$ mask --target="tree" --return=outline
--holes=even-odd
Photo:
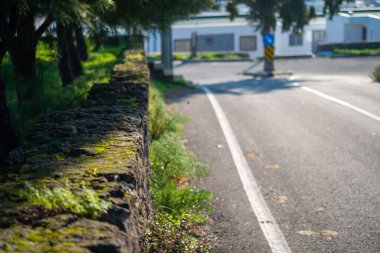
[[[257,28],[261,33],[263,35],[267,33],[273,33],[276,27],[277,20],[279,19],[282,23],[282,30],[287,31],[291,30],[295,33],[302,33],[304,26],[308,24],[309,20],[315,16],[315,11],[313,8],[307,9],[304,0],[230,0],[227,7],[232,19],[238,15],[237,6],[239,4],[244,4],[249,7],[250,11],[247,17],[250,21],[257,23]],[[325,0],[325,5],[324,12],[329,14],[331,18],[338,10],[344,0]],[[270,73],[274,71],[274,62],[264,59],[264,71]]]
[[[94,18],[97,11],[105,11],[113,2],[109,0],[5,0],[0,1],[0,67],[7,52],[9,52],[13,63],[14,73],[16,77],[22,79],[16,86],[17,95],[19,104],[35,94],[33,91],[34,83],[36,76],[36,47],[39,40],[53,22],[61,24],[65,24],[85,23]],[[12,119],[8,106],[5,85],[0,73],[0,159],[5,158],[9,151],[17,145],[20,139],[20,135]]]
[[[27,9],[24,1],[15,1],[9,0],[3,2],[0,6],[0,67],[6,53],[11,45],[15,33],[16,33],[19,22],[20,14],[26,11]],[[9,110],[6,94],[6,87],[1,75],[1,70],[0,72],[0,160],[4,159],[7,155],[9,151],[17,145],[20,140],[20,135],[15,125]]]
[[[8,51],[12,61],[15,77],[21,81],[16,82],[16,90],[19,105],[28,100],[32,100],[37,93],[36,89],[38,85],[36,71],[36,54],[38,42],[48,29],[57,35],[57,39],[59,50],[59,69],[63,85],[72,83],[73,79],[82,73],[81,60],[88,58],[85,41],[83,35],[83,28],[96,34],[108,35],[110,31],[115,31],[119,28],[136,31],[138,35],[142,29],[158,28],[162,29],[170,26],[173,22],[210,6],[214,0],[78,0],[0,0],[0,64]],[[16,145],[20,138],[10,115],[6,98],[6,88],[0,74],[0,158],[4,157],[8,151]],[[26,113],[33,113],[29,106]]]

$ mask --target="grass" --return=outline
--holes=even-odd
[[[192,59],[197,60],[239,60],[242,58],[239,55],[231,53],[223,53],[218,52],[214,53],[200,53],[194,58]]]
[[[111,205],[110,203],[100,199],[98,195],[94,190],[88,189],[83,185],[82,186],[79,193],[75,193],[70,190],[70,185],[66,185],[63,187],[45,188],[47,187],[40,188],[36,188],[28,184],[25,189],[20,191],[20,197],[26,198],[27,201],[32,204],[37,206],[41,206],[49,210],[56,209],[60,210],[63,209],[68,210],[73,213],[92,217],[93,218],[97,218],[106,213]]]
[[[380,84],[380,65],[379,65],[376,67],[375,68],[372,73],[372,78],[374,82],[379,82]]]
[[[336,54],[355,55],[363,55],[380,54],[380,48],[376,49],[335,49],[334,52]]]
[[[107,83],[111,75],[112,67],[118,62],[122,52],[123,46],[107,47],[103,47],[96,51],[93,51],[94,46],[89,42],[90,59],[83,62],[84,74],[76,79],[72,85],[62,86],[58,69],[57,46],[42,42],[37,45],[36,65],[37,81],[31,84],[20,82],[14,78],[13,69],[9,55],[6,55],[1,66],[2,76],[6,84],[6,88],[8,103],[13,117],[20,131],[25,136],[36,121],[42,116],[49,112],[64,110],[70,108],[77,107],[86,99],[89,92],[94,83]],[[17,97],[16,86],[32,90],[33,94],[32,99],[19,103]]]
[[[146,252],[212,252],[210,244],[204,237],[195,235],[192,231],[198,226],[204,225],[207,220],[207,213],[211,211],[211,206],[209,202],[212,197],[212,193],[195,188],[188,185],[192,179],[203,177],[207,175],[208,167],[197,160],[196,156],[187,150],[182,143],[181,136],[186,118],[177,112],[169,111],[164,101],[164,93],[168,90],[180,86],[184,87],[185,83],[168,83],[153,82],[150,88],[150,137],[151,143],[150,147],[151,155],[152,172],[151,177],[151,191],[155,209],[154,216],[154,222],[148,231],[146,239],[147,243],[147,247]]]
[[[188,53],[174,53],[173,55],[173,59],[182,61],[187,60],[194,60],[198,61],[205,60],[241,60],[242,56],[238,54],[233,53],[217,52],[209,52],[207,53],[198,53],[196,57],[192,58],[190,54]],[[148,57],[156,60],[160,60],[160,54],[149,54]]]

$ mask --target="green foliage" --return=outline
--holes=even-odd
[[[155,187],[160,188],[172,179],[180,177],[193,177],[200,178],[207,175],[207,166],[197,161],[197,158],[184,147],[178,134],[172,133],[166,133],[159,139],[151,143],[151,162],[154,169],[153,180]]]
[[[375,68],[373,71],[372,76],[373,81],[378,82],[380,83],[380,65],[376,67]]]
[[[112,11],[109,12],[104,15],[104,19],[109,25],[114,26],[122,25],[126,24],[130,27],[158,28],[159,29],[170,26],[171,24],[180,19],[187,18],[189,15],[196,14],[200,11],[214,7],[214,0],[179,0],[175,1],[171,0],[143,0],[145,1],[137,0],[130,0],[126,1],[122,0],[114,0],[116,8]]]
[[[174,223],[172,217],[170,214],[163,212],[159,212],[158,214],[154,215],[155,225],[147,231],[147,241],[148,245],[146,251],[147,252],[176,252],[187,253],[196,252],[200,253],[213,252],[213,250],[210,244],[207,240],[198,237],[191,231],[193,227],[191,223],[187,219],[183,219],[178,225],[176,221]]]
[[[153,199],[154,199],[156,204],[163,208],[165,212],[171,214],[176,223],[183,219],[183,215],[187,215],[188,217],[192,218],[191,214],[195,212],[199,212],[206,211],[208,212],[212,210],[211,205],[207,202],[213,197],[212,193],[194,188],[188,188],[178,189],[176,183],[172,180],[171,180],[162,185],[162,188],[158,188],[157,185],[152,186]],[[197,215],[195,219],[198,219]]]
[[[70,186],[71,185],[67,184],[63,187],[45,188],[38,189],[30,185],[26,185],[26,189],[21,191],[20,192],[20,196],[26,198],[28,202],[35,205],[44,207],[48,209],[66,209],[72,212],[72,213],[79,214],[96,218],[104,214],[109,208],[111,204],[105,201],[100,199],[96,192],[83,186],[82,187],[79,194],[76,194],[70,190]]]
[[[209,242],[203,238],[195,235],[191,232],[193,228],[208,221],[205,214],[212,209],[209,202],[212,197],[212,193],[187,186],[187,182],[194,177],[199,178],[207,175],[207,166],[199,162],[194,154],[190,153],[183,145],[181,141],[180,135],[183,129],[184,117],[167,109],[163,97],[164,92],[171,88],[184,85],[184,83],[177,83],[165,84],[157,82],[153,82],[150,89],[150,126],[151,144],[150,149],[152,169],[151,178],[151,189],[152,197],[156,211],[154,222],[148,232],[146,237],[147,247],[146,252],[211,252],[212,250]]]
[[[150,102],[149,106],[150,120],[150,128],[149,132],[150,140],[153,141],[158,139],[166,132],[176,132],[180,133],[183,129],[183,123],[185,123],[187,119],[183,116],[178,113],[174,112],[169,112],[166,107],[163,97],[162,92],[171,87],[167,85],[157,82],[156,81],[155,86],[150,86]]]
[[[258,29],[265,33],[275,29],[277,19],[281,20],[283,31],[293,30],[294,32],[299,33],[303,31],[304,26],[308,24],[309,20],[315,16],[315,8],[307,9],[304,0],[289,0],[285,1],[279,0],[258,0],[254,1],[250,0],[230,0],[226,9],[228,10],[232,19],[238,15],[237,6],[239,4],[246,4],[250,9],[247,19],[258,24]],[[339,10],[339,7],[344,0],[325,0],[325,6],[324,11],[329,13],[331,17],[335,13]]]
[[[40,42],[37,47],[36,64],[37,76],[37,80],[31,83],[21,82],[16,79],[13,74],[13,69],[9,55],[6,55],[1,66],[2,76],[7,86],[7,97],[11,112],[20,130],[26,134],[33,124],[43,115],[51,111],[57,111],[79,106],[86,98],[90,89],[94,83],[105,83],[109,80],[113,65],[116,64],[122,51],[122,46],[112,47],[103,47],[95,52],[90,52],[90,56],[89,60],[83,63],[84,71],[84,75],[78,77],[72,85],[62,86],[58,68],[57,50],[55,44],[51,45],[44,42]],[[28,90],[34,94],[30,100],[23,101],[19,104],[17,98],[17,88],[20,89]],[[35,108],[30,114],[30,110],[24,110],[32,107]]]
[[[363,54],[367,55],[376,54],[380,54],[380,48],[376,49],[371,49],[365,48],[367,49],[335,49],[334,52],[336,54],[356,55],[363,55]]]
[[[239,55],[231,53],[225,53],[217,52],[215,53],[202,53],[198,54],[195,58],[192,59],[196,60],[240,60],[241,58]]]

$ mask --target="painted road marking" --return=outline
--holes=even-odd
[[[293,83],[292,86],[299,87],[304,90],[308,92],[318,96],[335,103],[343,106],[359,113],[379,122],[380,122],[380,116],[378,116],[360,108],[350,103],[336,98],[319,91],[308,87],[303,86],[298,83]],[[293,80],[296,79],[293,77],[288,79]]]
[[[206,93],[215,113],[229,147],[231,154],[249,201],[264,235],[273,253],[290,253],[291,251],[280,229],[266,203],[262,194],[250,169],[234,133],[218,101],[211,91],[202,85],[202,88]]]

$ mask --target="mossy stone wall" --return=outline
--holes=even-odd
[[[149,182],[148,109],[149,72],[142,54],[134,52],[126,52],[124,63],[114,67],[110,83],[94,85],[85,104],[80,108],[59,112],[50,113],[37,124],[29,135],[25,144],[12,152],[9,165],[1,169],[0,182],[0,253],[9,252],[105,252],[109,253],[120,252],[140,252],[139,244],[146,231],[151,204],[148,186]]]

